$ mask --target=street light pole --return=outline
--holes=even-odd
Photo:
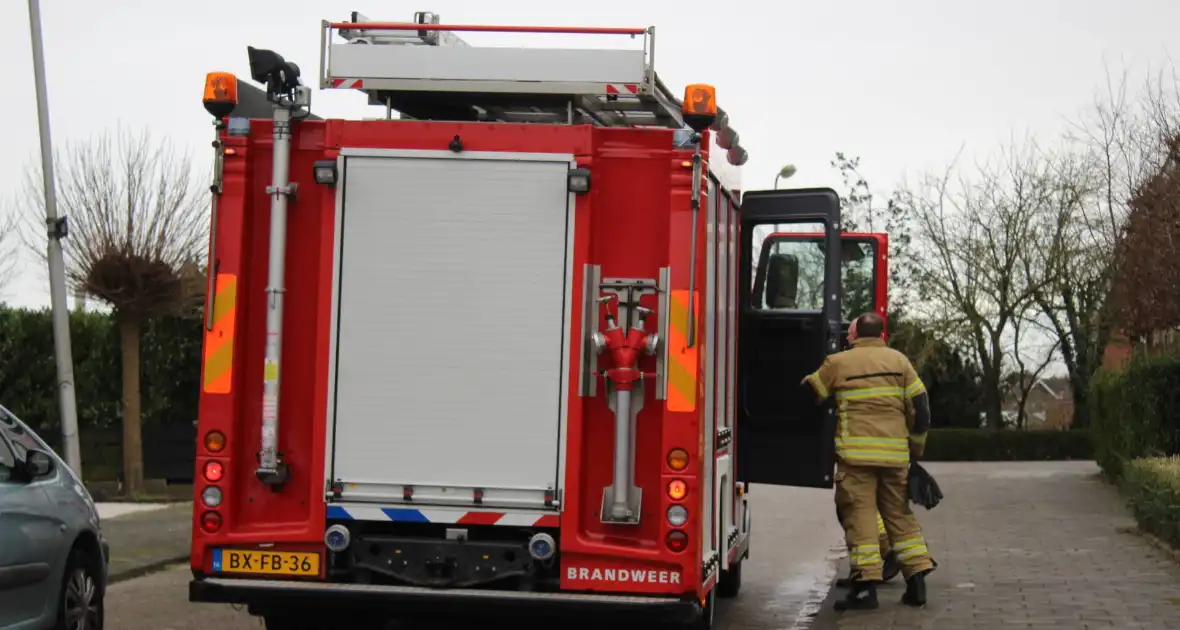
[[[43,190],[48,240],[48,257],[61,427],[66,462],[80,478],[82,474],[76,406],[65,279],[64,260],[61,241],[66,235],[66,219],[57,215],[54,170],[46,85],[39,0],[28,0],[42,163]]]
[[[789,164],[782,167],[775,178],[774,188],[777,189],[780,178],[787,179],[794,175],[797,169],[794,164]]]

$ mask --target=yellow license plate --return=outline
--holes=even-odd
[[[308,552],[272,551],[231,549],[215,549],[212,554],[213,558],[212,568],[215,572],[230,573],[244,573],[274,575],[309,576],[319,576],[321,554]]]

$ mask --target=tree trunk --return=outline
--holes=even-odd
[[[987,428],[993,430],[1001,430],[1004,425],[1002,400],[998,391],[989,390],[984,393]]]
[[[986,420],[986,428],[993,430],[1001,430],[1003,426],[1003,395],[1001,389],[1001,381],[998,371],[993,369],[991,365],[984,368],[983,383],[983,404]]]
[[[120,329],[122,350],[122,386],[123,396],[122,405],[124,494],[130,497],[142,496],[144,489],[144,475],[141,420],[140,365],[140,343],[141,321],[137,316],[119,312],[118,319]]]
[[[1089,428],[1091,425],[1091,416],[1089,392],[1089,381],[1083,381],[1080,377],[1072,379],[1071,385],[1073,404],[1073,416],[1070,428],[1080,429]]]

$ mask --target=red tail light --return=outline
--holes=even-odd
[[[211,483],[216,483],[222,479],[224,472],[223,466],[220,462],[213,460],[206,463],[204,467],[204,476],[207,481]]]
[[[678,530],[673,530],[666,536],[666,544],[669,550],[676,552],[684,551],[688,545],[688,536],[684,531]]]
[[[201,518],[201,526],[206,532],[213,533],[218,532],[222,525],[222,518],[218,513],[211,511],[206,511]]]

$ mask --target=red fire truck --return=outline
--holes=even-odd
[[[577,607],[681,619],[702,628],[712,625],[715,596],[736,596],[751,545],[750,483],[832,487],[834,411],[814,405],[799,380],[842,344],[841,275],[868,269],[869,307],[884,309],[885,242],[880,235],[845,235],[842,242],[838,196],[828,189],[741,191],[737,174],[747,155],[709,85],[690,85],[678,99],[653,70],[655,29],[443,26],[434,13],[417,13],[412,23],[376,23],[354,13],[348,21],[322,23],[319,88],[358,90],[387,113],[378,120],[322,120],[310,113],[311,91],[294,65],[272,51],[249,48],[250,74],[268,95],[264,112],[238,102],[236,76],[210,72],[203,102],[214,118],[216,155],[193,523],[191,601],[245,604],[271,628],[334,627],[331,620],[414,613],[524,611],[563,613]],[[455,34],[464,31],[573,34],[632,40],[636,49],[474,47]]]

